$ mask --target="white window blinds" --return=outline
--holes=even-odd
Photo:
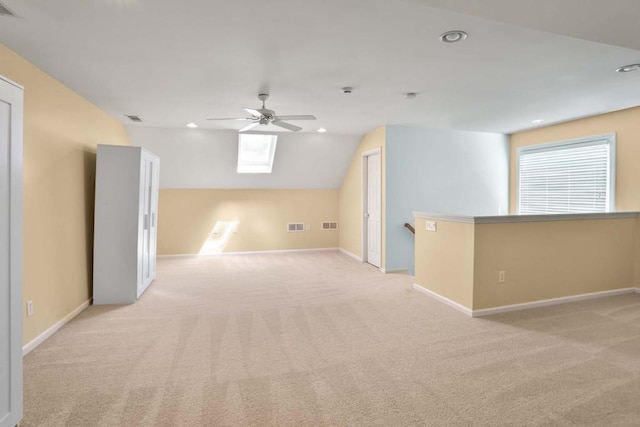
[[[523,147],[518,150],[518,210],[520,214],[549,214],[607,212],[613,210],[614,182],[615,136],[611,134],[566,142]]]

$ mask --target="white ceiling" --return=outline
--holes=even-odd
[[[124,114],[137,114],[145,121],[141,126],[180,127],[192,121],[211,129],[239,129],[243,122],[204,122],[205,117],[244,117],[242,107],[258,107],[257,92],[268,91],[272,95],[267,105],[281,114],[315,114],[317,122],[294,122],[310,132],[322,126],[333,133],[361,134],[383,124],[412,124],[421,126],[507,133],[531,127],[531,121],[540,118],[549,123],[640,105],[640,72],[621,74],[614,71],[619,66],[640,61],[640,37],[640,3],[636,0],[532,0],[326,0],[307,2],[292,0],[182,0],[55,0],[0,0],[23,18],[0,17],[0,41],[125,123]],[[450,29],[463,29],[471,35],[465,42],[452,45],[441,44],[437,36]],[[420,93],[414,100],[405,100],[401,94],[411,91]],[[355,87],[351,95],[343,95],[339,88],[348,85]]]

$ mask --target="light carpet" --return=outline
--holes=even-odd
[[[640,426],[640,295],[626,295],[473,319],[411,289],[412,276],[385,274],[336,252],[308,253],[159,259],[157,279],[136,304],[125,306],[91,306],[25,358],[25,426],[208,426],[212,425],[293,426],[393,426],[416,425],[441,426]]]

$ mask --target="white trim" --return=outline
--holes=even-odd
[[[195,257],[214,257],[221,256],[244,255],[276,254],[298,253],[311,252],[337,251],[340,249],[336,247],[331,247],[327,248],[321,248],[299,249],[277,250],[254,251],[236,252],[227,252],[215,254],[173,254],[157,255],[158,258],[176,258],[184,257],[188,258]]]
[[[435,299],[463,313],[467,315],[472,317],[472,310],[464,306],[441,295],[435,292],[425,288],[421,286],[416,283],[414,283],[412,288]]]
[[[376,148],[362,152],[361,155],[362,157],[366,157],[378,154],[381,154],[382,150],[381,151],[381,147],[378,147]]]
[[[614,290],[595,292],[557,298],[536,301],[532,302],[501,306],[486,309],[472,310],[472,317],[478,317],[501,313],[509,312],[561,304],[613,296],[638,292],[638,288],[623,288]]]
[[[74,318],[87,308],[91,304],[92,298],[90,298],[64,317],[32,340],[28,343],[23,346],[23,356],[25,356],[41,344],[47,339],[53,335],[65,325]]]
[[[380,231],[380,243],[382,243],[382,215],[383,211],[382,188],[382,147],[378,147],[373,149],[365,151],[361,153],[361,208],[360,212],[361,224],[361,244],[362,262],[368,262],[368,244],[367,240],[368,236],[368,221],[365,221],[365,216],[368,204],[367,196],[368,186],[368,157],[378,155],[380,156]],[[383,264],[382,253],[382,249],[380,246],[380,264]]]
[[[466,216],[452,215],[437,213],[413,212],[413,217],[418,218],[433,219],[454,222],[477,224],[508,223],[527,222],[562,221],[577,220],[591,220],[608,219],[637,218],[640,216],[640,212],[630,211],[626,212],[593,213],[563,214],[525,215],[480,216]]]
[[[496,314],[529,309],[582,301],[619,295],[634,293],[640,294],[640,288],[633,287],[575,295],[510,305],[501,306],[484,309],[474,310],[470,309],[439,294],[414,283],[412,288],[442,302],[447,305],[472,317],[481,317]]]
[[[21,85],[13,81],[2,75],[0,75],[0,80],[1,80],[14,86],[18,88],[19,89],[24,90],[24,87]]]
[[[577,220],[621,219],[622,218],[638,218],[639,214],[638,212],[611,212],[607,213],[596,213],[574,214],[554,214],[532,215],[491,216],[477,217],[475,219],[475,224],[505,223],[524,222],[564,221]]]
[[[6,189],[7,213],[0,226],[7,234],[7,245],[0,246],[0,255],[7,270],[7,280],[3,285],[6,289],[6,299],[2,304],[3,325],[8,327],[8,335],[2,335],[2,346],[7,350],[0,358],[0,362],[3,366],[4,379],[9,381],[2,384],[0,394],[7,397],[9,404],[0,422],[3,425],[17,425],[23,417],[24,410],[23,403],[23,358],[21,352],[23,336],[23,324],[24,246],[23,242],[24,212],[23,206],[24,196],[24,90],[19,86],[0,75],[0,100],[9,106],[8,127],[8,138],[5,153],[7,159],[0,162],[0,172],[3,176],[1,181],[6,181]]]
[[[414,211],[413,214],[414,218],[420,218],[442,220],[449,221],[451,222],[468,223],[472,224],[475,223],[475,217],[471,216],[452,215],[439,213],[418,212]]]
[[[408,269],[406,268],[396,268],[390,269],[380,268],[380,271],[385,274],[408,274]]]
[[[362,257],[355,254],[343,248],[338,248],[339,252],[358,261],[363,262],[363,261]]]

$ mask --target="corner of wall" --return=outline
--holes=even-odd
[[[381,268],[385,268],[386,223],[386,163],[385,159],[386,143],[386,126],[380,126],[363,135],[360,144],[353,157],[339,191],[339,218],[340,224],[339,247],[358,256],[362,256],[362,250],[361,246],[362,240],[362,229],[361,200],[362,196],[361,163],[362,153],[377,148],[381,148],[382,178],[382,216],[381,221],[382,225],[381,250]]]
[[[126,130],[120,122],[48,74],[0,43],[0,73],[25,87],[24,118],[24,271],[23,297],[25,301],[32,300],[35,308],[33,316],[23,318],[23,344],[43,336],[91,298],[92,282],[93,218],[96,147],[98,143],[130,145]]]

